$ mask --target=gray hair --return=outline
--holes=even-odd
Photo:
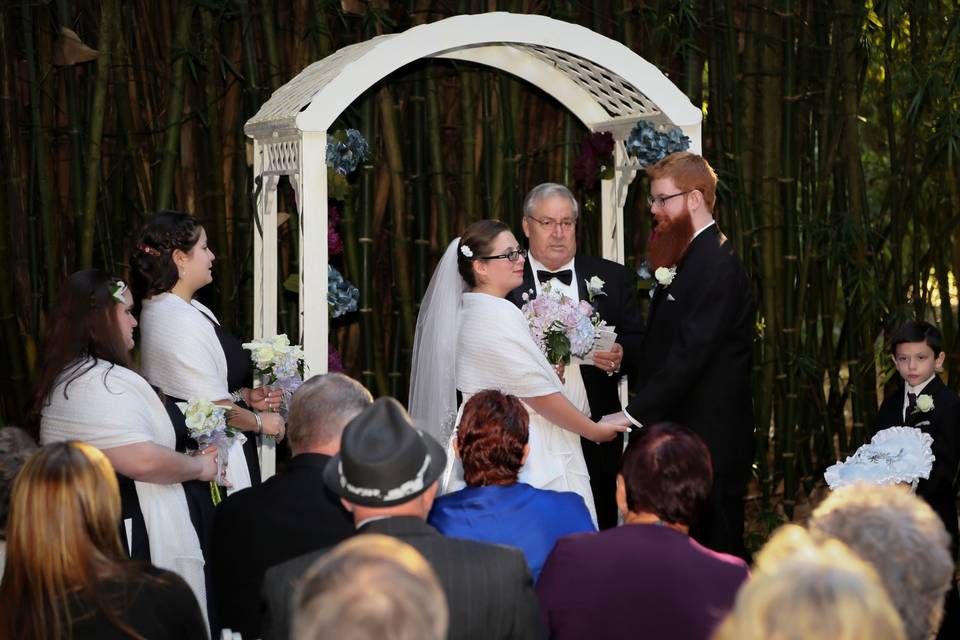
[[[6,526],[9,513],[9,505],[11,492],[16,476],[29,457],[39,448],[27,432],[17,427],[1,427],[0,432],[0,539],[5,539]]]
[[[833,537],[841,541],[876,570],[903,622],[907,638],[911,640],[926,640],[938,629],[943,613],[944,596],[953,577],[954,565],[949,551],[950,539],[939,516],[921,499],[901,488],[861,484],[842,488],[834,492],[813,512],[809,524],[811,533]]]
[[[377,534],[367,534],[350,538],[319,558],[309,569],[296,592],[294,600],[293,638],[351,638],[355,640],[444,640],[447,635],[449,616],[446,598],[434,571],[420,553],[410,545],[395,538]]]
[[[523,210],[525,217],[532,217],[534,208],[540,200],[552,197],[563,197],[568,199],[571,203],[573,218],[578,220],[579,212],[579,207],[576,199],[570,189],[561,184],[548,182],[540,184],[529,191],[524,201]]]
[[[372,403],[373,397],[366,388],[354,379],[339,373],[329,373],[311,377],[295,392],[291,401],[288,417],[287,433],[291,447],[295,454],[312,445],[321,445],[339,442],[344,427],[358,414]]]

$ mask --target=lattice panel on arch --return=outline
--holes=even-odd
[[[642,93],[618,75],[586,59],[547,47],[527,44],[526,48],[539,58],[553,65],[571,77],[595,98],[611,116],[616,117],[641,115],[646,116],[659,114],[660,110]]]
[[[263,166],[262,173],[270,175],[286,175],[293,174],[299,171],[300,161],[300,138],[291,138],[286,140],[261,142],[263,149]]]
[[[360,43],[347,46],[336,51],[326,57],[307,66],[296,76],[276,91],[272,95],[260,108],[256,114],[247,123],[248,127],[260,124],[274,124],[278,121],[288,125],[294,123],[298,113],[310,104],[317,95],[352,62],[361,58],[385,39],[396,37],[398,34],[385,34]]]

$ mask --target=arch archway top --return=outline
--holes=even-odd
[[[244,126],[250,137],[263,138],[300,131],[325,132],[346,108],[375,83],[401,67],[422,58],[459,59],[494,67],[531,82],[556,98],[591,129],[611,129],[622,123],[626,127],[641,118],[672,123],[685,129],[698,148],[702,113],[662,72],[622,44],[583,27],[544,16],[496,12],[484,14],[460,15],[348,46],[312,64],[279,89]]]

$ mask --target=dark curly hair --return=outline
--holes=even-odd
[[[688,428],[672,423],[658,423],[642,429],[631,438],[622,460],[621,473],[625,483],[627,506],[630,512],[655,514],[664,522],[689,526],[694,523],[705,505],[712,486],[712,468],[710,454],[704,441]]]
[[[464,232],[461,237],[457,255],[459,272],[464,281],[471,287],[477,287],[476,277],[473,268],[473,263],[476,257],[489,255],[494,241],[502,233],[512,231],[506,224],[496,219],[486,219],[471,224]],[[469,250],[470,256],[465,255],[462,249],[466,246]]]
[[[133,268],[133,286],[135,298],[141,300],[171,290],[177,282],[179,277],[177,266],[173,259],[173,251],[178,250],[187,253],[198,243],[203,226],[190,214],[173,211],[160,211],[152,216],[143,227],[131,258]]]
[[[485,390],[474,395],[465,404],[457,435],[457,444],[462,462],[466,484],[471,486],[502,485],[516,483],[529,435],[529,416],[524,406],[517,397],[494,390]]]

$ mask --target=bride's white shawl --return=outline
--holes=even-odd
[[[182,400],[201,399],[216,401],[230,399],[226,358],[212,323],[217,321],[211,310],[195,300],[188,303],[175,294],[166,292],[144,300],[140,318],[141,352],[141,367],[144,377],[166,394]],[[228,452],[226,479],[232,486],[227,492],[232,493],[252,485],[241,442],[235,442]]]
[[[485,389],[496,389],[522,398],[543,396],[563,391],[563,387],[555,371],[534,341],[522,312],[510,301],[485,294],[468,292],[463,294],[458,340],[456,372],[457,388],[468,396]]]
[[[148,441],[172,450],[175,446],[175,433],[169,417],[158,395],[148,382],[131,370],[101,360],[69,384],[64,392],[63,375],[50,394],[49,403],[42,411],[40,433],[41,444],[71,440],[79,440],[103,450]],[[156,566],[176,572],[190,585],[206,615],[205,585],[203,569],[204,561],[196,532],[191,522],[185,494],[181,484],[158,484],[134,481],[149,538],[151,561]],[[90,366],[90,360],[78,363],[83,370]],[[71,365],[65,374],[78,370]]]

